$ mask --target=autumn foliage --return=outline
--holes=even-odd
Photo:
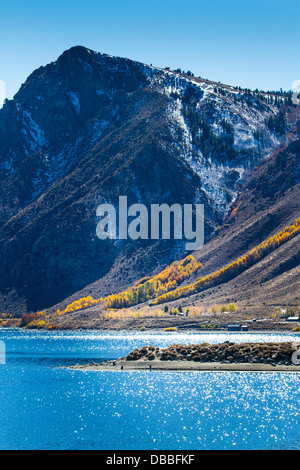
[[[109,295],[105,300],[105,308],[124,308],[141,303],[161,295],[175,288],[193,273],[197,271],[201,267],[201,263],[197,262],[192,255],[190,255],[180,262],[178,261],[173,263],[159,274],[151,278],[143,278],[129,289],[118,294]]]
[[[300,217],[294,223],[275,235],[270,237],[266,240],[251,250],[249,253],[223,268],[210,275],[201,278],[194,283],[190,285],[173,290],[157,297],[152,303],[154,305],[174,300],[194,294],[222,283],[230,280],[249,268],[280,246],[300,233]]]
[[[79,299],[66,306],[66,308],[62,311],[58,310],[56,313],[57,315],[61,315],[79,310],[96,305],[104,301],[103,300],[102,298],[98,299],[94,299],[90,296],[88,296]]]
[[[39,322],[44,322],[44,318],[45,318],[46,313],[43,309],[43,311],[32,313],[27,313],[22,315],[19,326],[21,327],[25,327],[29,328],[38,326],[38,323],[40,327],[41,326],[43,325]]]
[[[152,277],[144,277],[137,282],[130,288],[118,294],[113,294],[105,298],[94,299],[90,296],[84,297],[71,303],[62,311],[58,309],[54,317],[84,309],[102,303],[104,303],[106,309],[118,309],[127,308],[134,305],[151,300],[150,307],[159,304],[189,296],[228,281],[239,275],[286,242],[297,236],[300,232],[300,217],[291,225],[286,227],[281,231],[258,245],[250,251],[244,256],[229,264],[223,268],[207,276],[200,278],[192,284],[182,287],[176,287],[182,282],[200,269],[201,263],[195,260],[192,255],[187,256],[184,260],[173,263],[157,275]],[[21,318],[17,320],[18,326],[28,328],[39,328],[48,327],[56,330],[57,325],[53,325],[49,324],[49,317],[44,310],[40,312],[24,314]],[[6,320],[7,316],[3,314],[1,320],[2,326],[6,326],[6,322],[13,321],[10,318]],[[226,310],[233,311],[237,310],[233,303],[228,306],[223,306]],[[137,312],[128,312],[125,314],[135,316]],[[162,315],[163,311],[157,311],[157,315]],[[212,309],[216,309],[218,307],[213,305]]]

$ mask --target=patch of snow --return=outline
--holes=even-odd
[[[23,111],[23,117],[22,121],[24,125],[24,127],[21,132],[27,137],[28,143],[32,151],[37,151],[41,149],[48,144],[47,140],[46,140],[44,131],[40,128],[38,124],[33,120],[31,114],[27,111]]]
[[[72,91],[70,91],[69,94],[70,97],[73,105],[75,109],[77,115],[81,114],[80,113],[80,104],[79,99],[76,93]]]
[[[205,193],[211,207],[215,207],[221,214],[225,215],[231,203],[237,197],[237,192],[226,185],[226,174],[233,169],[237,171],[241,178],[245,170],[241,167],[229,167],[210,160],[205,158],[200,151],[193,146],[190,132],[187,124],[181,112],[182,107],[179,100],[169,107],[169,129],[172,135],[173,140],[172,147],[177,153],[180,152],[182,158],[193,171],[199,176],[201,183],[201,190]]]

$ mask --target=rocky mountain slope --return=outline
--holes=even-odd
[[[192,254],[202,262],[201,277],[214,273],[242,257],[262,242],[275,235],[286,227],[292,225],[299,218],[300,196],[300,142],[298,139],[282,151],[276,152],[258,167],[254,168],[245,185],[228,212],[223,224],[219,227],[214,236],[202,249]],[[270,306],[272,311],[278,305],[299,306],[300,278],[300,255],[299,234],[284,244],[280,245],[248,269],[228,282],[206,290],[187,299],[183,299],[184,304],[192,303],[209,305],[216,303],[237,302],[241,305],[254,306],[253,310],[261,309],[266,311],[265,305]],[[199,273],[192,275],[183,285],[195,282],[200,277]]]
[[[297,235],[277,246],[247,269],[230,279],[192,295],[150,306],[153,300],[110,313],[105,307],[105,302],[92,307],[68,312],[60,316],[50,316],[49,322],[60,328],[99,328],[120,329],[160,328],[175,327],[181,329],[214,325],[218,328],[226,328],[227,323],[241,323],[248,322],[250,318],[256,318],[256,323],[250,323],[251,329],[264,329],[289,330],[295,326],[279,319],[272,319],[273,314],[281,308],[289,307],[296,315],[300,313],[299,295],[300,289],[300,249],[299,230]],[[241,258],[260,243],[275,236],[287,226],[292,225],[299,217],[300,193],[300,141],[296,140],[284,150],[274,154],[258,167],[253,170],[246,184],[231,207],[223,224],[200,251],[193,252],[193,256],[201,262],[201,268],[185,280],[180,286],[189,286],[205,276],[212,274]],[[237,305],[237,311],[212,312],[212,305],[225,305],[230,303]],[[190,311],[191,316],[171,316],[170,311],[175,308]],[[97,299],[98,289],[96,284],[92,293]],[[168,313],[156,315],[166,309]],[[198,313],[193,315],[195,308]]]
[[[299,109],[292,104],[290,94],[243,90],[166,69],[160,69],[123,58],[113,57],[75,46],[64,53],[54,62],[33,72],[11,101],[7,101],[0,113],[0,310],[20,314],[49,307],[90,292],[103,296],[126,287],[142,276],[158,271],[184,254],[184,242],[176,240],[99,240],[96,235],[96,208],[103,202],[117,204],[119,195],[128,195],[128,205],[139,202],[145,204],[201,203],[205,205],[206,241],[223,222],[254,168],[275,151],[286,146],[298,137]],[[204,247],[203,256],[209,258],[212,266],[214,257]],[[261,195],[257,203],[264,200],[262,184]],[[277,223],[273,220],[274,231]]]

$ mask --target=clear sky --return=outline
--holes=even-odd
[[[29,74],[38,67],[53,61],[65,50],[75,45],[81,45],[102,52],[132,59],[157,66],[191,70],[195,75],[224,83],[255,89],[274,90],[290,90],[293,81],[300,79],[300,0],[92,0],[0,0],[0,92],[5,82],[7,98],[12,98]]]

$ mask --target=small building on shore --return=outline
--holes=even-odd
[[[241,331],[241,325],[237,324],[228,324],[227,327],[227,331]]]

